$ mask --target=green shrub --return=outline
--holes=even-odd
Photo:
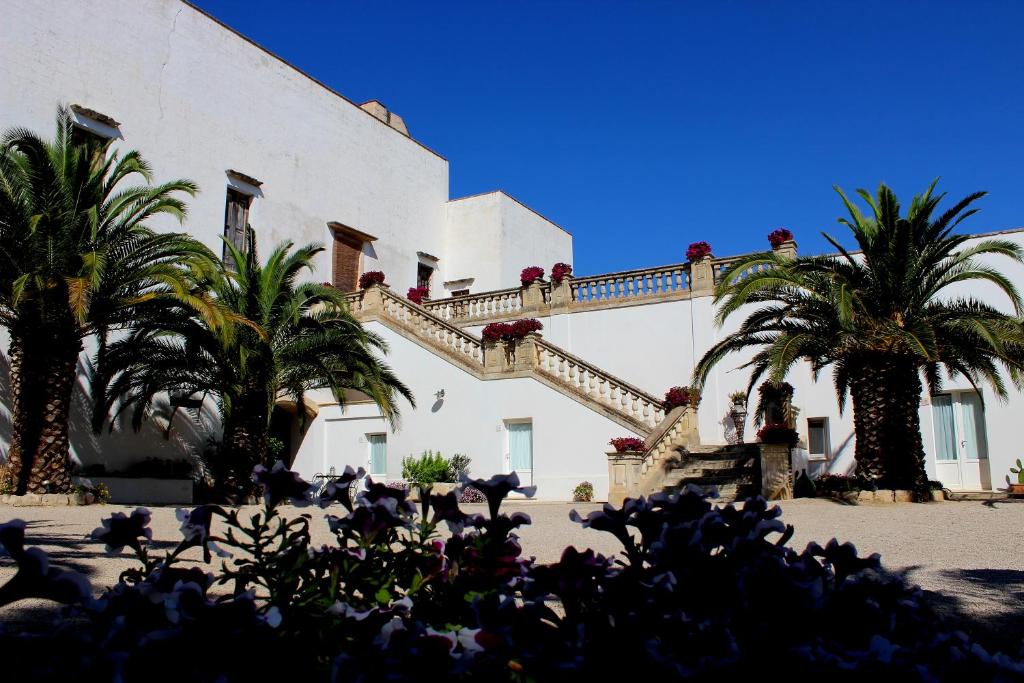
[[[575,486],[573,493],[573,498],[574,502],[591,502],[593,499],[593,486],[589,481],[585,481]]]
[[[457,482],[464,476],[468,476],[471,462],[471,458],[464,454],[455,454],[448,460],[448,464],[450,481]]]
[[[452,481],[448,460],[440,453],[427,450],[418,459],[410,455],[402,460],[402,478],[410,484],[418,484],[423,485],[438,482],[448,482]]]

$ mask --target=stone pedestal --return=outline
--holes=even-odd
[[[506,349],[506,345],[502,342],[483,341],[483,355],[484,369],[486,373],[491,373],[510,372],[512,367],[508,360],[508,355]]]
[[[701,259],[690,264],[690,289],[693,296],[704,296],[713,295],[715,286],[714,278],[713,257],[709,255]]]
[[[796,242],[792,240],[784,241],[778,248],[773,249],[777,255],[791,259],[795,259],[797,256],[797,246]]]
[[[521,294],[522,298],[523,314],[527,317],[533,316],[538,314],[544,306],[542,287],[541,280],[534,280],[524,287]]]
[[[608,501],[611,505],[620,506],[626,498],[638,498],[642,493],[640,487],[641,468],[644,458],[644,453],[639,451],[622,452],[607,452],[609,476],[609,484]]]
[[[793,498],[793,481],[790,457],[790,446],[783,444],[765,444],[760,445],[761,484],[761,495],[768,500],[780,500]]]
[[[567,312],[572,302],[571,276],[565,276],[560,284],[552,282],[551,289],[551,298],[550,302],[551,313],[558,313]]]

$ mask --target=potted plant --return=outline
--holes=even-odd
[[[773,250],[777,250],[784,244],[794,239],[793,234],[791,231],[785,228],[779,228],[768,234],[767,238]]]
[[[536,281],[542,280],[544,276],[544,269],[538,266],[531,266],[524,268],[521,272],[521,282],[524,287],[529,285]]]
[[[645,441],[637,437],[618,437],[610,440],[609,444],[614,448],[617,453],[642,453],[646,451]]]
[[[710,244],[705,241],[700,241],[689,244],[686,254],[687,260],[692,263],[712,255],[712,249]]]
[[[572,266],[569,264],[561,262],[554,264],[551,271],[551,279],[554,284],[560,285],[565,278],[571,276],[572,272]]]
[[[663,408],[666,413],[677,407],[693,405],[695,407],[700,403],[700,395],[697,390],[686,386],[677,386],[669,389],[666,393],[663,403]]]
[[[737,443],[743,443],[744,439],[745,425],[746,418],[748,413],[746,404],[747,400],[747,394],[743,391],[738,391],[730,394],[729,396],[731,403],[729,414],[733,422],[736,434]]]
[[[407,299],[413,303],[421,306],[423,302],[429,298],[429,288],[425,287],[411,287],[407,293]]]
[[[1020,458],[1015,461],[1016,467],[1011,467],[1010,472],[1016,475],[1017,482],[1013,482],[1009,476],[1006,477],[1009,493],[1015,497],[1024,497],[1024,464]]]
[[[385,274],[381,271],[368,271],[361,274],[359,281],[359,288],[364,290],[376,285],[385,286]]]
[[[784,423],[771,423],[763,426],[757,433],[758,440],[765,444],[775,444],[786,445],[790,447],[795,446],[799,439],[799,435],[795,429]]]

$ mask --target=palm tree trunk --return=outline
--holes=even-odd
[[[13,331],[10,348],[13,426],[12,442],[8,460],[9,471],[16,479],[16,494],[71,491],[71,472],[69,430],[71,403],[81,343],[72,325],[51,325],[35,324],[28,335],[21,330]]]
[[[223,448],[223,464],[224,480],[222,484],[228,496],[236,495],[245,496],[251,494],[254,490],[251,480],[252,469],[259,464],[267,466],[273,463],[267,463],[268,421],[264,397],[243,397],[233,405],[224,427]]]
[[[880,353],[863,355],[849,362],[856,442],[855,453],[857,475],[873,481],[881,488],[906,489],[923,494],[927,492],[928,482],[925,467],[925,457],[920,429],[919,408],[922,385],[917,365],[910,359]]]

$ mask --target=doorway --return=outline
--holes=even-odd
[[[507,432],[506,465],[509,472],[514,472],[518,475],[521,485],[528,486],[533,485],[533,459],[532,422],[526,421],[506,422]]]
[[[936,395],[932,397],[936,451],[936,477],[944,486],[954,490],[986,490],[991,488],[991,475],[989,470],[984,409],[979,394],[973,390]]]

